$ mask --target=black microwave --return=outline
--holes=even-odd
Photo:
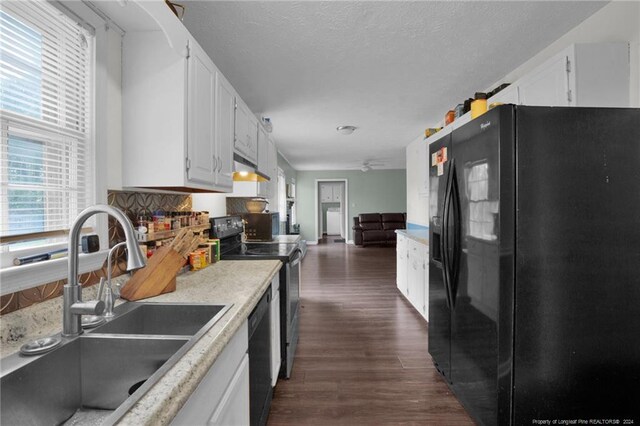
[[[241,216],[245,222],[245,232],[247,241],[272,241],[274,236],[279,235],[280,221],[278,212],[270,212],[268,213],[240,213]]]

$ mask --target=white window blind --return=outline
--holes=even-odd
[[[1,166],[0,237],[39,235],[67,230],[80,211],[92,203],[94,199],[92,140],[93,34],[46,1],[1,1],[0,6],[0,92]]]

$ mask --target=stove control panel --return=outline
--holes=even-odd
[[[237,235],[243,232],[243,224],[241,216],[226,216],[224,217],[210,218],[211,229],[210,227],[210,234],[211,238],[219,238],[221,239]]]

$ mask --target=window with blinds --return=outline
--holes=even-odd
[[[92,140],[93,36],[88,30],[46,1],[3,1],[0,5],[0,96],[1,164],[0,238],[3,242],[45,237],[64,232],[82,209],[93,203],[94,198]]]

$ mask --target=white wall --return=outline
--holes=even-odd
[[[408,224],[424,226],[428,226],[429,222],[428,217],[428,197],[419,195],[419,187],[421,183],[420,167],[427,167],[426,159],[421,159],[419,146],[424,143],[422,135],[413,141],[406,149],[407,196],[407,220]]]
[[[517,68],[503,77],[486,89],[490,89],[505,81],[510,82],[516,80],[573,43],[588,43],[624,41],[630,43],[630,105],[634,107],[640,107],[640,2],[616,1],[607,5]],[[420,137],[407,146],[407,224],[428,225],[428,198],[420,196],[418,191],[419,177],[419,167],[427,167],[428,159],[419,158],[417,148],[423,137]],[[434,118],[432,122],[437,123],[440,118]],[[456,100],[452,98],[450,104],[455,104]]]

